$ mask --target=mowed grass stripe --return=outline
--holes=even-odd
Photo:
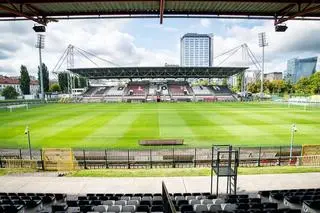
[[[45,136],[55,131],[55,127],[60,126],[64,123],[69,123],[74,121],[74,117],[80,116],[78,118],[82,119],[80,111],[81,112],[83,111],[76,109],[78,110],[70,111],[71,110],[62,111],[58,110],[55,114],[51,114],[52,116],[48,119],[40,119],[30,125],[29,126],[31,134],[33,146],[37,147],[37,144],[42,144],[44,140],[42,140]],[[14,127],[16,128],[9,127],[11,125],[6,126],[2,126],[0,130],[4,132],[1,137],[0,142],[0,147],[12,147],[11,145],[15,143],[20,147],[26,147],[26,139],[24,133],[25,128],[28,123]],[[40,111],[40,108],[35,109]],[[42,108],[41,110],[47,110]],[[65,118],[69,118],[66,121]],[[91,113],[85,111],[89,114]]]
[[[189,109],[189,111],[185,112],[180,112],[178,113],[179,115],[191,129],[194,134],[193,142],[189,145],[194,146],[206,146],[210,145],[214,143],[220,143],[217,141],[224,141],[226,135],[226,132],[221,128],[219,124],[214,123],[210,118],[210,114],[213,113],[205,113],[206,111],[202,109],[195,109],[191,106],[186,105],[182,107],[184,107]]]
[[[131,126],[132,122],[136,119],[140,112],[130,111],[124,111],[122,112],[117,112],[117,114],[113,114],[113,115],[109,121],[99,128],[98,128],[85,138],[82,141],[82,143],[86,143],[88,146],[92,147],[91,143],[93,143],[98,147],[112,148],[124,146],[128,146],[128,144],[124,144],[118,143],[118,139],[122,137],[128,130]]]
[[[179,139],[183,138],[187,141],[192,141],[194,138],[194,134],[189,125],[187,125],[185,121],[179,115],[177,110],[176,109],[166,110],[159,109],[158,113],[159,125],[159,134],[160,138],[175,139]]]
[[[137,146],[139,140],[148,139],[155,139],[159,138],[159,127],[158,112],[155,107],[155,110],[143,112],[144,111],[136,111],[140,113],[139,114],[135,120],[132,123],[130,127],[117,142],[117,146],[120,147],[128,147],[128,144],[132,144]],[[153,106],[157,107],[157,104]]]
[[[104,105],[89,105],[90,108],[95,109],[90,112],[92,116],[88,119],[80,122],[73,126],[67,126],[63,131],[58,133],[47,139],[49,141],[59,140],[58,142],[52,144],[56,144],[59,147],[63,147],[67,145],[69,147],[74,147],[72,148],[91,146],[95,144],[98,146],[100,146],[104,144],[99,144],[94,140],[86,140],[88,136],[98,129],[103,126],[107,123],[113,118],[123,112],[123,106],[119,106],[119,108],[115,109],[103,106],[105,107],[100,107]]]

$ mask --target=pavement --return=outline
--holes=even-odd
[[[78,177],[63,177],[41,176],[0,176],[0,192],[9,192],[60,193],[75,194],[98,193],[161,193],[161,182],[164,181],[167,187],[169,192],[210,192],[210,177],[154,177],[132,178],[112,178]],[[237,192],[256,192],[260,190],[287,189],[312,188],[320,188],[320,173],[299,173],[297,174],[276,174],[254,175],[246,175],[238,176],[238,185]],[[226,191],[226,179],[221,178],[219,191],[223,193]],[[214,177],[213,185],[215,190],[216,177]]]

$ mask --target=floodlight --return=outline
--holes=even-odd
[[[286,31],[288,27],[285,25],[275,25],[275,31],[278,32],[285,32]]]
[[[46,32],[46,27],[42,25],[35,25],[33,28],[33,30],[37,33]]]

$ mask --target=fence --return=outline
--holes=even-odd
[[[79,168],[83,169],[122,168],[134,169],[135,168],[183,168],[210,167],[212,159],[216,159],[212,154],[212,148],[171,148],[161,149],[133,150],[112,150],[108,149],[102,150],[73,150],[74,158]],[[290,147],[286,146],[281,146],[277,147],[238,147],[239,153],[240,166],[244,167],[267,166],[284,166],[292,164],[302,157],[302,146],[297,146],[293,148],[293,156],[290,162],[289,158],[290,152]],[[44,169],[44,162],[42,158],[42,150],[32,150],[32,159],[34,163],[30,162],[29,150],[25,149],[0,149],[0,168],[10,168],[15,167]],[[314,160],[307,161],[312,163],[317,161]]]

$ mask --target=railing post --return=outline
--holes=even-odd
[[[86,158],[85,149],[83,149],[83,153],[84,165],[84,169],[87,169]]]
[[[196,168],[197,155],[197,151],[195,147],[194,158],[194,168]]]
[[[260,145],[259,150],[258,163],[258,167],[260,167],[261,155],[261,147]]]
[[[40,155],[42,170],[44,171],[45,170],[43,157],[42,153],[42,149],[40,149]]]
[[[281,160],[282,152],[282,148],[280,145],[279,150],[279,154],[278,165],[281,166]]]
[[[173,168],[175,168],[175,159],[174,146],[172,150],[173,156],[172,154],[173,160]]]
[[[241,161],[240,159],[240,155],[241,147],[238,147],[238,155],[239,159],[238,157],[239,165]]]
[[[150,152],[148,153],[150,153],[149,157],[150,161],[150,168],[153,168],[152,161],[152,150],[150,148]]]
[[[23,165],[22,160],[22,151],[23,150],[19,149],[19,152],[20,164],[21,169]]]
[[[3,168],[2,160],[2,156],[0,154],[0,168]]]
[[[128,169],[130,169],[130,150],[128,148]]]
[[[105,167],[108,168],[108,161],[107,156],[108,158],[107,154],[107,150],[105,148]]]

